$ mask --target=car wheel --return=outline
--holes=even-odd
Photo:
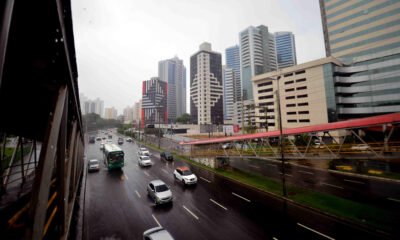
[[[183,179],[182,181],[183,185],[185,185],[185,181]]]

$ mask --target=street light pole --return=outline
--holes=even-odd
[[[160,106],[158,106],[157,110],[158,108],[158,120],[159,124],[158,139],[158,147],[160,150],[160,144],[161,134],[160,130],[161,126],[160,119]]]

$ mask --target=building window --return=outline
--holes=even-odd
[[[306,94],[302,94],[304,95],[298,95],[297,98],[305,98],[309,96]]]
[[[265,99],[269,99],[273,98],[273,95],[270,95],[266,96],[262,96],[257,99],[261,100]]]
[[[305,82],[306,80],[306,78],[301,78],[303,79],[298,79],[297,78],[296,83],[302,82]]]
[[[290,89],[285,89],[285,92],[291,92],[295,90],[294,88],[288,88]]]
[[[294,83],[294,80],[290,80],[292,81],[286,81],[284,84],[286,85]]]
[[[295,110],[294,112],[287,112],[287,115],[296,115],[296,114]]]
[[[309,111],[299,111],[298,114],[309,114]]]
[[[262,83],[257,85],[258,87],[262,87],[272,85],[272,81],[270,81],[268,82]]]
[[[287,100],[294,99],[295,99],[295,96],[287,96],[285,99]]]
[[[305,70],[301,70],[303,71],[298,71],[294,73],[297,75],[306,73],[305,72]]]
[[[293,75],[293,73],[287,73],[289,74],[285,74],[284,77],[294,76]]]
[[[309,123],[311,121],[308,119],[300,119],[299,122],[305,123]]]
[[[271,88],[267,88],[269,89],[258,90],[258,94],[259,93],[272,92],[274,90]]]
[[[300,86],[302,87],[297,87],[296,90],[303,90],[307,89],[307,86]]]
[[[297,123],[297,120],[293,119],[288,119],[287,122],[290,123]]]
[[[308,102],[304,102],[306,103],[298,103],[298,106],[308,106]]]
[[[295,107],[297,105],[295,104],[286,104],[286,107]]]
[[[269,106],[274,105],[274,102],[269,102],[265,103],[261,103],[259,104],[260,108],[262,106]]]

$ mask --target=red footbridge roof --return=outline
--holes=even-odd
[[[347,129],[364,128],[378,125],[400,123],[400,113],[392,113],[394,114],[389,114],[371,117],[350,120],[330,123],[314,125],[296,128],[287,128],[282,131],[283,135],[296,135],[306,133],[322,132],[336,130]],[[273,131],[251,134],[246,134],[227,137],[206,139],[204,140],[198,140],[187,142],[180,142],[180,144],[185,145],[195,145],[217,143],[237,141],[242,140],[246,140],[259,138],[276,137],[280,136],[280,131],[278,130]]]

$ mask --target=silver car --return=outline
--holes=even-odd
[[[99,171],[100,167],[99,166],[99,161],[96,159],[92,159],[88,161],[88,172],[97,171]]]
[[[139,156],[138,161],[139,166],[151,166],[153,164],[149,156]]]
[[[146,240],[174,240],[174,239],[169,232],[165,229],[161,227],[156,227],[146,230],[143,234],[143,239]]]
[[[155,204],[162,204],[172,202],[173,199],[171,190],[169,188],[163,181],[159,180],[153,180],[148,184],[147,188],[147,192],[149,196],[153,199]]]

